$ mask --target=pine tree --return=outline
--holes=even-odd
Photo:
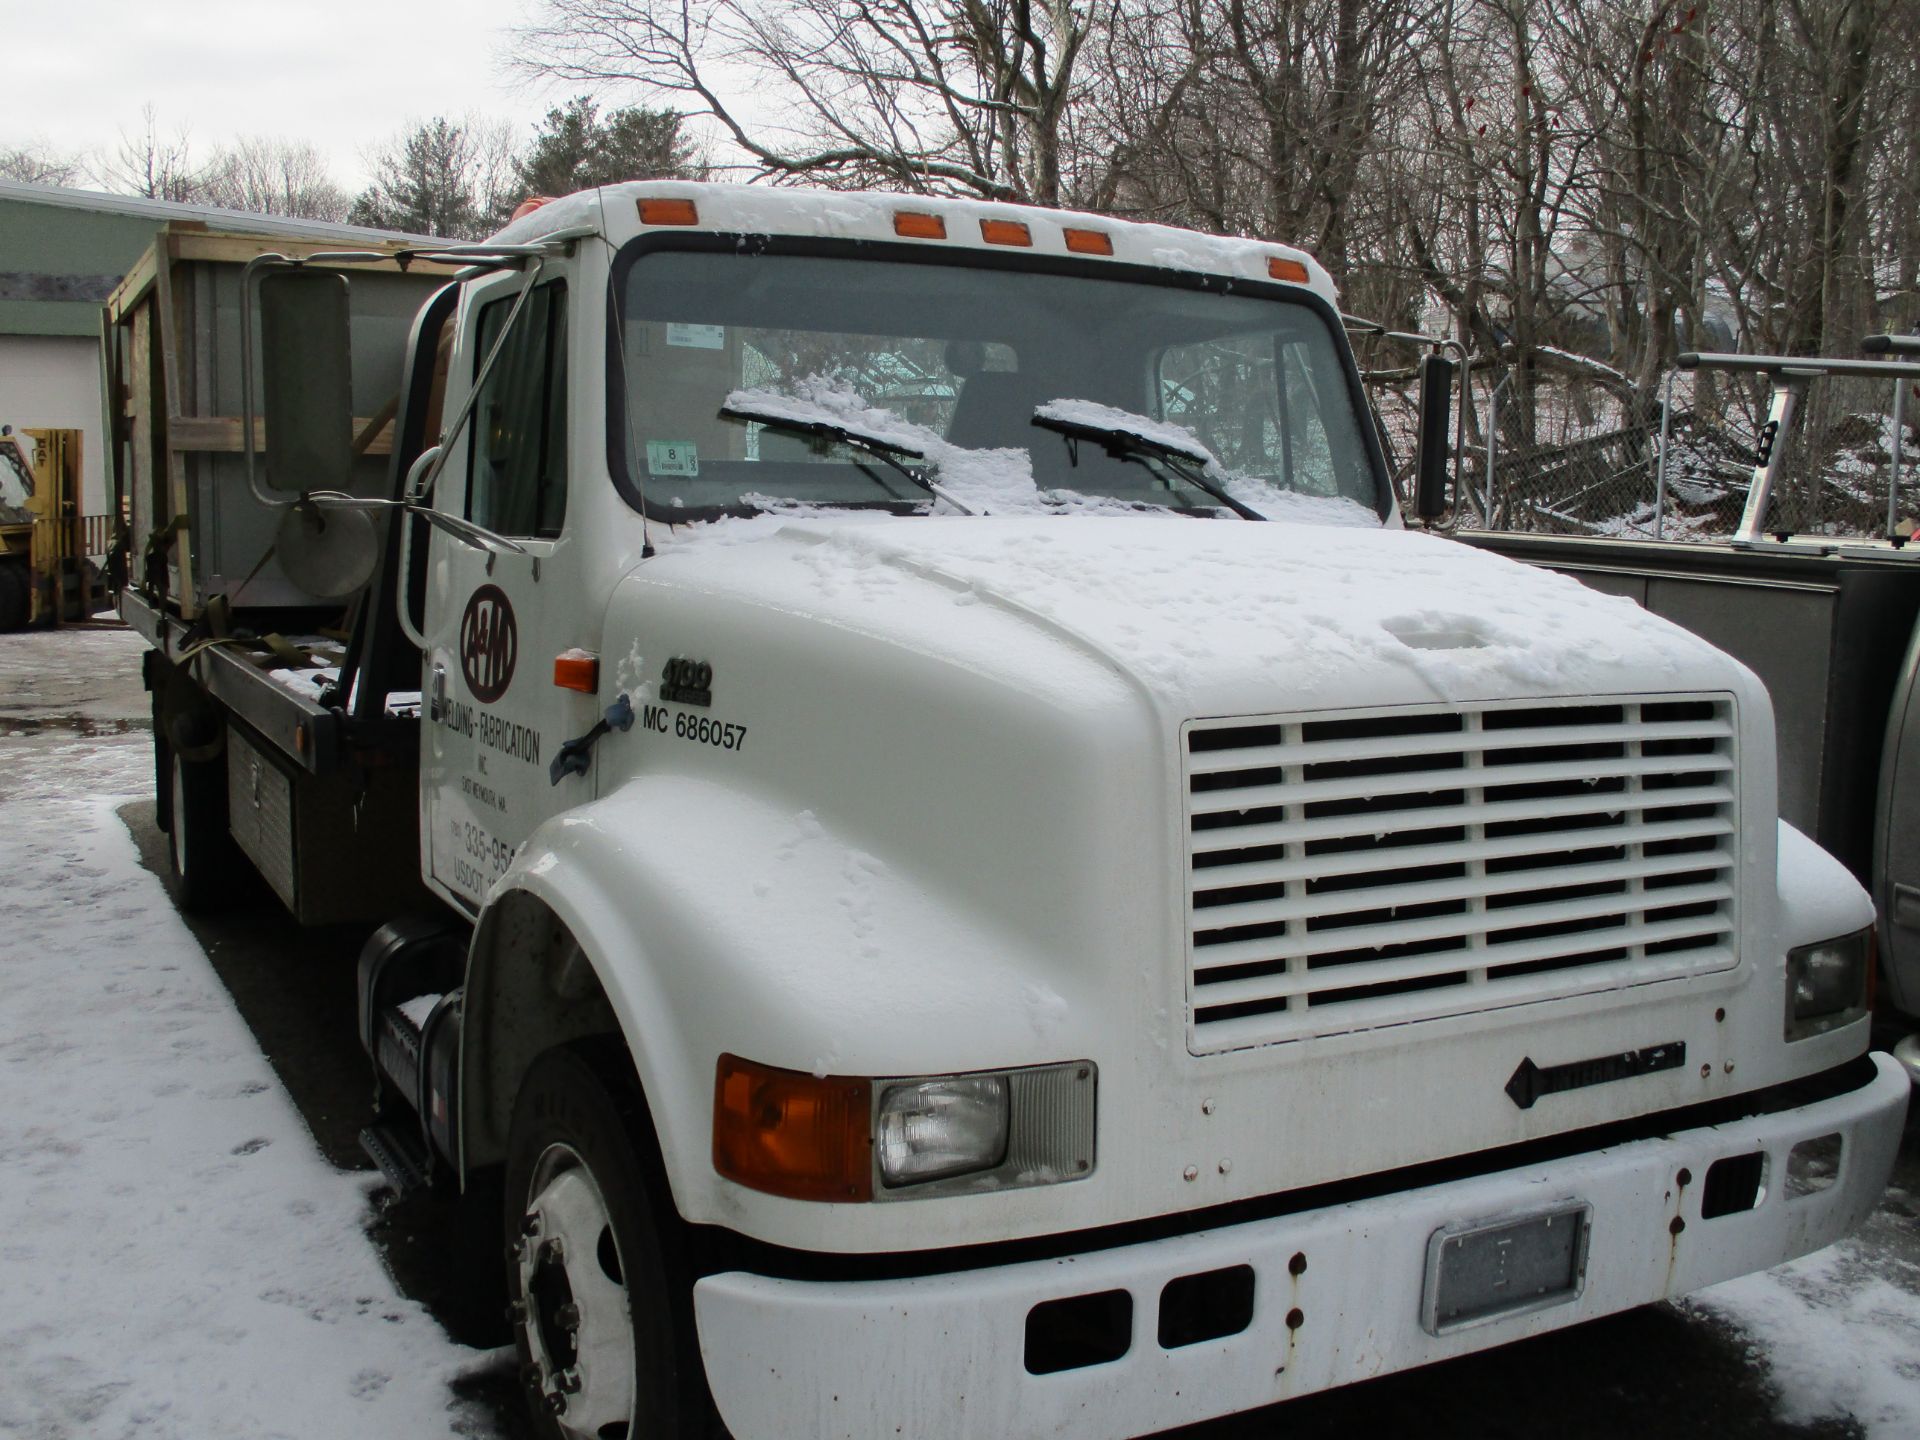
[[[561,109],[550,109],[528,152],[516,164],[517,175],[526,195],[560,196],[599,185],[646,178],[697,178],[705,172],[692,142],[682,133],[682,117],[672,110],[633,106],[609,111],[603,120],[593,99],[580,95]]]
[[[374,182],[356,199],[348,216],[350,223],[452,239],[476,239],[486,234],[494,217],[484,215],[475,194],[476,145],[468,128],[439,116],[406,132],[397,149],[391,147],[377,158]]]

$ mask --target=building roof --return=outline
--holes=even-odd
[[[102,303],[166,223],[198,223],[224,231],[360,244],[373,240],[431,241],[397,232],[245,212],[214,206],[188,204],[0,180],[0,334],[98,336]]]

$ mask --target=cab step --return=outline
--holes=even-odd
[[[421,1140],[383,1122],[377,1122],[359,1132],[359,1142],[362,1149],[381,1171],[397,1194],[403,1197],[430,1185],[430,1161]]]

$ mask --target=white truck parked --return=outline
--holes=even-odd
[[[641,182],[533,206],[487,245],[344,255],[204,251],[207,323],[196,330],[164,252],[116,296],[113,395],[130,417],[116,461],[124,493],[153,491],[184,435],[225,458],[141,527],[147,558],[122,610],[150,640],[162,813],[192,902],[217,902],[240,852],[304,918],[389,918],[361,955],[361,1017],[382,1107],[368,1144],[394,1175],[460,1189],[483,1237],[471,1273],[499,1278],[542,1433],[567,1436],[1116,1436],[1148,1433],[1535,1335],[1782,1262],[1851,1232],[1884,1190],[1909,1100],[1906,1075],[1867,1048],[1873,907],[1840,865],[1777,818],[1772,707],[1752,673],[1666,621],[1561,577],[1404,528],[1326,272],[1289,247],[1002,204]],[[1430,370],[1418,509],[1432,510],[1444,471],[1445,375]],[[240,414],[182,413],[186,382],[243,399]],[[405,352],[390,343],[394,286],[418,288]]]

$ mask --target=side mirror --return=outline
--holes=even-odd
[[[1456,363],[1444,355],[1430,354],[1422,358],[1419,369],[1420,396],[1416,456],[1416,484],[1415,507],[1417,517],[1426,524],[1433,524],[1447,512],[1449,487],[1448,460]]]
[[[350,489],[353,439],[348,282],[338,272],[292,269],[270,273],[259,281],[263,414],[265,422],[265,483],[277,490],[300,493],[321,489]]]

